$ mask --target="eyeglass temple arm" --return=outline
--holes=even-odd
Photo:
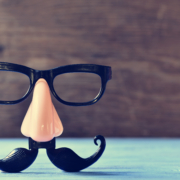
[[[107,72],[107,81],[111,80],[112,78],[112,72],[111,67],[108,67]]]

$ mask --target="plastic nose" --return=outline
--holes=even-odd
[[[51,99],[50,90],[46,80],[45,80],[41,78],[36,83],[34,89],[32,101],[29,107],[24,119],[21,127],[21,131],[24,136],[30,137],[34,140],[38,142],[44,142],[52,140],[53,138],[58,136],[62,134],[63,130],[63,127],[60,119],[56,111]]]

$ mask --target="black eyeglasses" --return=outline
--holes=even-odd
[[[0,104],[15,104],[20,102],[27,98],[33,89],[38,79],[42,78],[46,80],[52,93],[57,100],[66,105],[75,106],[81,106],[90,105],[96,103],[102,96],[105,91],[106,84],[111,78],[111,67],[107,66],[98,65],[92,64],[78,64],[62,66],[53,69],[47,70],[37,70],[24,66],[16,64],[4,62],[0,62]],[[3,84],[9,84],[4,86]],[[22,94],[20,93],[25,92]]]

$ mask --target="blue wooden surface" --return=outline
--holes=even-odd
[[[55,167],[49,160],[44,149],[40,150],[37,158],[33,165],[26,170],[20,173],[8,173],[0,172],[0,179],[5,179],[12,180],[21,179],[25,180],[32,179],[52,179],[50,180],[59,179],[64,179],[62,180],[71,179],[75,180],[88,179],[157,179],[180,179],[180,139],[131,139],[127,138],[123,139],[119,138],[106,138],[107,146],[105,151],[101,158],[95,164],[84,170],[80,172],[76,173],[67,173],[60,170]],[[71,148],[79,155],[84,158],[90,156],[96,151],[98,147],[93,144],[93,139],[87,138],[81,139],[75,138],[71,139],[67,138],[58,138],[57,141],[57,147],[67,147]],[[0,157],[2,158],[6,156],[9,152],[15,148],[19,147],[23,147],[28,148],[28,139],[0,139]]]

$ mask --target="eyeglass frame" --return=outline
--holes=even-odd
[[[46,80],[53,95],[58,101],[66,105],[73,106],[84,106],[91,105],[99,101],[100,99],[103,95],[105,91],[107,82],[112,78],[112,73],[111,68],[110,66],[106,66],[94,64],[74,64],[62,66],[47,70],[36,70],[32,68],[18,64],[11,63],[5,62],[0,62],[0,71],[11,71],[21,73],[27,75],[30,81],[29,89],[27,91],[23,97],[17,100],[11,101],[0,101],[0,104],[10,105],[19,103],[26,99],[29,96],[33,89],[38,79],[43,78]],[[71,102],[65,101],[58,96],[54,88],[53,83],[56,76],[67,73],[77,73],[75,72],[89,73],[93,73],[99,75],[101,79],[101,88],[98,94],[93,100],[86,102]]]

